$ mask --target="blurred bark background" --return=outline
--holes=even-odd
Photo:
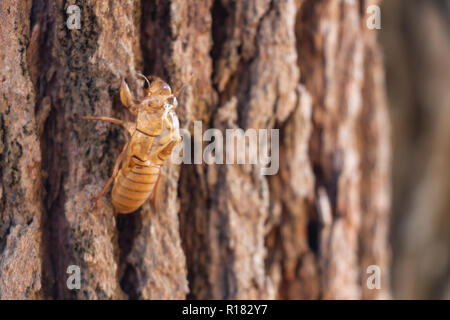
[[[381,38],[385,53],[388,92],[392,112],[393,130],[393,213],[391,238],[393,254],[392,286],[395,297],[406,299],[450,299],[450,125],[450,2],[446,0],[395,0],[384,2]]]
[[[390,125],[385,97],[383,66],[375,32],[366,28],[366,7],[377,1],[303,0],[262,0],[80,1],[6,0],[0,1],[0,70],[1,74],[0,117],[1,187],[0,196],[0,298],[125,299],[227,299],[286,298],[290,299],[383,298],[390,297],[389,278],[388,217],[390,202]],[[175,88],[187,84],[178,112],[183,127],[192,131],[194,120],[201,120],[205,128],[280,128],[280,170],[276,176],[261,176],[257,166],[219,165],[165,165],[160,206],[153,212],[148,203],[133,214],[114,217],[109,194],[101,199],[98,210],[92,210],[92,198],[106,182],[126,137],[120,128],[104,123],[75,121],[74,114],[101,115],[131,119],[118,100],[119,79],[124,75],[137,95],[142,93],[142,84],[134,70],[163,77]],[[68,30],[66,10],[71,3],[81,7],[81,29]],[[368,265],[381,267],[381,290],[369,290],[366,285]],[[68,265],[79,265],[82,278],[80,290],[67,290]]]

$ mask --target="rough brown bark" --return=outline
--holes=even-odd
[[[367,31],[364,13],[369,1],[308,0],[198,1],[76,1],[81,9],[82,25],[80,31],[65,28],[66,8],[75,1],[10,0],[0,3],[1,63],[1,157],[0,298],[69,298],[212,299],[297,298],[378,298],[389,296],[388,277],[387,215],[389,207],[389,124],[384,96],[383,71],[374,31]],[[187,84],[178,113],[183,127],[191,131],[195,120],[203,120],[203,128],[280,128],[280,170],[276,176],[261,176],[257,166],[225,165],[165,165],[160,204],[154,212],[148,203],[134,214],[114,218],[108,194],[95,210],[90,200],[104,185],[126,137],[120,129],[101,123],[87,123],[75,120],[74,113],[129,118],[117,98],[120,77],[125,76],[137,94],[142,90],[134,69],[161,76],[176,88]],[[382,290],[366,290],[366,267],[372,263],[382,267]],[[66,267],[73,264],[82,267],[82,290],[66,289]]]
[[[384,23],[386,27],[380,35],[386,52],[386,64],[389,93],[392,109],[394,157],[393,166],[393,191],[392,248],[394,254],[392,284],[395,296],[404,299],[450,299],[450,211],[450,203],[448,195],[450,191],[450,172],[449,168],[450,142],[450,94],[449,90],[450,74],[450,2],[443,0],[421,1],[396,0],[384,2]]]

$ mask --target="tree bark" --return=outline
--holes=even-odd
[[[80,1],[6,0],[0,2],[1,69],[0,124],[1,177],[0,204],[0,298],[127,299],[264,299],[279,298],[296,299],[381,298],[389,296],[387,227],[390,198],[389,167],[390,163],[389,122],[386,109],[383,68],[375,32],[366,28],[365,8],[374,1],[304,0],[263,0],[241,1],[216,0],[126,1]],[[133,214],[114,217],[108,193],[94,209],[91,198],[103,188],[126,138],[121,129],[109,124],[77,121],[74,114],[110,116],[131,119],[118,100],[119,79],[124,76],[137,95],[143,91],[135,70],[160,76],[176,88],[187,85],[177,112],[183,128],[193,132],[193,122],[201,120],[204,128],[280,129],[280,170],[275,176],[262,176],[257,165],[164,165],[160,205],[153,211],[148,203]],[[369,290],[366,285],[368,265],[378,265],[382,271],[382,290]],[[66,28],[66,10],[71,3],[81,7],[81,29]],[[69,290],[66,285],[68,265],[81,267],[81,290]]]
[[[450,299],[450,207],[450,170],[448,165],[450,152],[450,102],[449,88],[450,78],[450,2],[443,0],[421,1],[396,0],[398,1],[385,1],[383,11],[388,14],[383,15],[385,28],[381,34],[381,39],[385,48],[389,100],[392,106],[394,158],[393,165],[392,248],[394,255],[392,273],[393,294],[400,299]]]

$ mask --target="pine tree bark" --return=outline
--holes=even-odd
[[[1,180],[0,203],[0,298],[130,299],[254,299],[285,298],[292,299],[381,298],[389,296],[387,234],[390,187],[389,178],[390,163],[389,122],[386,110],[383,69],[375,33],[366,28],[365,8],[374,1],[302,0],[271,0],[237,1],[220,0],[122,1],[78,1],[8,0],[0,2],[0,68],[1,72],[0,121]],[[178,112],[183,128],[192,132],[194,121],[201,120],[205,128],[280,128],[280,170],[276,176],[261,176],[257,166],[166,164],[159,198],[162,204],[153,211],[148,203],[135,213],[115,218],[108,193],[94,210],[91,198],[103,188],[126,138],[123,132],[110,124],[76,121],[75,114],[130,118],[118,100],[119,79],[125,76],[136,94],[143,92],[135,70],[164,77],[175,89],[187,84]],[[366,289],[366,267],[375,264],[382,268],[382,290]],[[81,269],[81,290],[67,290],[67,266],[78,265]],[[81,8],[81,29],[68,30],[66,9],[73,3]]]
[[[448,165],[450,152],[450,128],[448,124],[450,120],[450,94],[448,87],[450,80],[450,2],[444,0],[422,1],[397,0],[384,2],[383,17],[385,27],[381,39],[386,50],[386,63],[389,99],[392,107],[393,137],[393,165],[392,248],[395,258],[392,263],[393,294],[400,299],[450,299],[450,207],[448,195],[450,191],[450,170]]]

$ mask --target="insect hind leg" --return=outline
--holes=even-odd
[[[119,156],[118,157],[114,166],[113,172],[106,184],[98,195],[94,198],[94,202],[95,208],[97,208],[99,199],[104,195],[109,188],[114,179],[117,175],[118,174],[120,165],[126,153],[126,152],[129,142],[127,142],[124,146]]]

